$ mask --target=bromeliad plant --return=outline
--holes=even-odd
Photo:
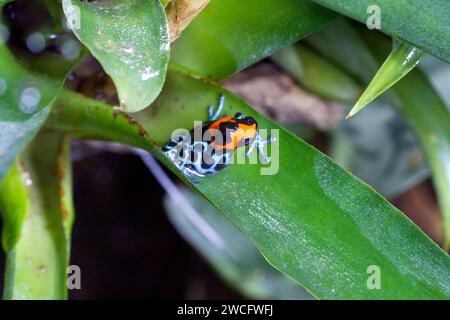
[[[450,63],[450,32],[447,26],[450,4],[447,0],[377,1],[382,34],[339,16],[344,15],[364,23],[368,17],[367,9],[374,1],[316,0],[203,0],[17,1],[0,0],[3,9],[0,48],[0,207],[3,221],[2,244],[7,254],[4,297],[8,299],[62,299],[67,297],[66,282],[70,251],[70,237],[74,214],[71,194],[70,137],[118,142],[147,151],[212,204],[248,238],[274,267],[297,282],[317,298],[358,299],[444,299],[450,297],[450,258],[404,215],[373,189],[307,143],[256,111],[241,99],[220,86],[219,82],[274,53],[273,60],[313,93],[331,99],[356,104],[348,116],[353,116],[370,102],[391,87],[385,98],[410,125],[426,155],[443,216],[443,248],[448,251],[450,244],[450,119],[449,111],[416,63],[428,53]],[[275,175],[260,175],[260,165],[231,165],[217,174],[202,178],[194,185],[161,150],[174,130],[180,128],[192,129],[195,120],[207,121],[206,106],[216,103],[221,95],[225,96],[224,113],[233,115],[239,112],[251,117],[261,129],[278,129],[279,169]],[[244,244],[245,254],[238,254],[225,245],[209,244],[200,227],[185,222],[182,217],[170,214],[174,224],[200,250],[222,275],[249,295],[264,297],[305,297],[263,261],[250,243]],[[70,84],[74,74],[91,57],[95,57],[118,89],[115,106],[73,91]],[[44,13],[54,23],[37,23],[32,34],[25,37],[16,26],[17,20],[29,19],[21,16],[24,3]],[[216,209],[207,208],[204,215],[225,243],[235,243],[239,237],[224,221],[215,220]],[[271,280],[264,285],[256,280],[245,288],[243,278],[253,268],[265,271]],[[367,282],[374,265],[381,274],[381,288],[372,290]],[[368,85],[358,100],[357,95],[362,85]],[[69,30],[59,25],[64,16]],[[168,203],[169,213],[177,205]]]

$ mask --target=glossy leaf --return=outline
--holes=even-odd
[[[61,159],[64,141],[59,134],[46,132],[40,134],[26,150],[22,159],[24,171],[27,175],[27,184],[28,193],[22,193],[17,196],[18,210],[22,205],[28,208],[19,239],[13,248],[7,255],[4,293],[5,299],[63,299],[67,297],[67,280],[68,246],[63,223],[68,217],[65,213],[66,210],[72,210],[65,207],[66,202],[61,200],[60,195],[63,189],[60,180],[62,168],[56,159]]]
[[[215,80],[220,80],[270,55],[279,49],[287,46],[300,39],[328,22],[337,15],[306,0],[245,0],[228,0],[226,1],[212,1],[195,19],[172,46],[172,61]]]
[[[448,14],[450,11],[450,2],[446,0],[402,0],[398,1],[384,0],[379,0],[375,2],[371,0],[362,0],[358,1],[344,0],[312,0],[315,2],[368,25],[371,28],[375,28],[380,27],[382,31],[394,37],[409,43],[450,63],[450,26],[448,23]]]
[[[447,249],[450,244],[450,199],[449,195],[450,185],[448,160],[449,158],[450,134],[448,133],[449,113],[439,96],[425,77],[417,69],[410,72],[411,76],[397,83],[392,89],[387,96],[400,111],[415,132],[426,155],[432,174],[444,220],[444,241],[443,246]],[[330,25],[330,30],[323,30],[319,32],[326,32],[335,31],[334,41],[324,40],[321,44],[316,46],[320,51],[342,67],[357,73],[362,81],[368,81],[376,71],[376,66],[381,64],[388,53],[390,43],[386,40],[372,32],[368,32],[362,36],[342,21],[337,24]],[[349,52],[347,56],[329,55],[330,52],[339,52],[340,43],[351,42],[360,49]],[[349,69],[348,61],[354,61],[353,65],[361,64],[361,70]],[[363,39],[370,37],[371,49],[370,51]],[[315,40],[319,43],[319,37]],[[371,39],[376,36],[376,40]],[[372,70],[371,65],[375,66]]]
[[[355,98],[359,95],[360,91],[359,85],[350,77],[332,64],[326,60],[316,55],[310,50],[303,46],[297,44],[290,47],[284,48],[278,51],[271,57],[274,61],[287,71],[307,89],[323,97],[334,100],[346,102],[353,102]]]
[[[424,54],[422,51],[406,43],[400,43],[395,45],[391,52],[372,80],[354,106],[348,115],[347,118],[352,116],[362,110],[365,106],[391,87],[412,70],[417,65]]]
[[[17,61],[5,46],[0,44],[0,58],[2,62],[0,65],[0,130],[1,134],[0,141],[0,182],[11,164],[35,135],[46,119],[52,105],[59,92],[65,77],[56,78],[36,73],[30,70],[24,65]]]
[[[427,156],[427,159],[431,168],[433,179],[443,216],[444,241],[443,245],[446,250],[450,249],[450,135],[450,113],[446,106],[442,100],[428,80],[420,70],[413,70],[401,81],[393,87],[394,95],[394,102],[416,133]],[[374,36],[367,36],[367,41],[377,60],[381,62],[387,51],[387,42],[382,38]]]
[[[63,0],[63,6],[65,14],[74,32],[80,40],[101,63],[106,73],[112,77],[117,89],[121,106],[124,111],[134,112],[145,108],[158,96],[164,82],[169,56],[169,50],[170,44],[166,16],[159,0],[131,1],[125,1],[115,0],[106,2],[102,1],[87,2],[76,0]]]
[[[205,200],[188,190],[181,190],[181,194],[190,207],[186,207],[180,199],[174,199],[166,195],[164,199],[164,206],[170,220],[179,232],[212,266],[229,284],[248,297],[255,299],[312,299],[311,295],[293,281],[269,265],[252,243],[215,208]],[[209,229],[203,228],[191,218],[191,209],[212,229],[217,236],[218,241],[210,235]]]
[[[164,90],[150,111],[135,114],[154,142],[161,146],[176,128],[192,129],[194,120],[207,120],[207,105],[217,103],[220,94],[226,94],[225,112],[229,114],[240,112],[255,117],[261,129],[279,129],[271,133],[278,136],[277,142],[270,146],[271,167],[263,167],[258,164],[233,165],[218,174],[203,179],[195,186],[182,175],[165,156],[151,146],[145,146],[161,161],[223,212],[244,234],[248,236],[271,264],[297,281],[319,298],[383,298],[387,299],[428,298],[447,298],[450,294],[450,287],[448,283],[450,258],[400,212],[368,186],[342,169],[326,156],[259,114],[241,100],[223,89],[174,66],[167,79]],[[73,98],[56,109],[49,125],[86,137],[95,138],[107,138],[106,129],[112,121],[110,106],[97,104],[96,108],[79,105],[77,99]],[[383,290],[367,290],[368,268],[373,265],[379,266],[382,271]],[[115,131],[124,131],[125,125],[131,133],[135,128],[131,125],[121,121]],[[276,174],[267,176],[268,171],[273,170]],[[128,137],[122,137],[121,141],[132,140]],[[136,141],[141,148],[143,140]]]

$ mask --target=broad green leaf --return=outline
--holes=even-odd
[[[83,53],[73,59],[65,59],[62,55],[46,52],[38,57],[31,57],[26,55],[26,59],[20,60],[11,53],[7,46],[9,35],[9,28],[0,22],[0,133],[0,184],[9,167],[25,147],[29,143],[46,120],[50,109],[64,82],[66,76],[70,69],[83,58]],[[60,22],[54,21],[53,27],[57,28]],[[50,65],[50,61],[57,64]]]
[[[360,88],[356,81],[326,60],[316,55],[304,46],[297,44],[290,47],[283,48],[275,53],[272,57],[274,61],[287,71],[308,90],[321,96],[329,99],[346,102],[353,102],[360,92]]]
[[[226,1],[212,1],[195,19],[172,46],[172,61],[215,80],[220,80],[270,55],[279,49],[288,46],[311,32],[317,29],[335,17],[335,14],[305,0],[228,0]]]
[[[395,101],[394,102],[411,126],[416,132],[418,137],[427,156],[429,164],[431,168],[433,179],[441,209],[443,214],[444,230],[444,241],[443,246],[446,250],[450,249],[450,134],[450,113],[440,97],[423,73],[418,69],[412,71],[405,77],[403,81],[399,81],[393,88]],[[380,62],[386,54],[388,49],[387,42],[381,37],[375,35],[365,37],[376,59]]]
[[[180,192],[182,199],[165,196],[164,201],[164,206],[171,222],[183,237],[187,241],[196,249],[229,284],[248,297],[255,299],[312,299],[311,295],[304,289],[268,264],[248,238],[244,235],[223,216],[219,210],[193,192],[183,188]],[[202,219],[202,224],[198,224],[198,219]]]
[[[408,44],[402,42],[395,45],[391,52],[372,80],[358,100],[346,118],[351,117],[360,111],[368,104],[394,85],[417,65],[424,54],[422,51]]]
[[[394,37],[407,42],[450,63],[450,25],[448,22],[448,14],[450,11],[450,2],[446,0],[400,0],[396,1],[388,0],[376,0],[378,1],[366,0],[355,1],[349,0],[312,0],[315,2],[368,25],[371,28],[375,28],[380,27],[382,31]]]
[[[3,222],[2,231],[2,245],[5,252],[9,252],[13,247],[19,238],[24,220],[29,210],[29,202],[23,200],[29,198],[28,185],[30,181],[23,169],[18,161],[14,162],[0,186],[0,214]]]
[[[23,64],[17,61],[5,46],[0,43],[0,58],[2,62],[0,66],[0,176],[0,182],[11,164],[35,135],[46,119],[52,105],[64,81],[64,77],[56,78],[36,73],[30,70]]]
[[[399,110],[416,134],[425,153],[433,176],[433,180],[439,200],[444,222],[443,228],[444,240],[443,245],[446,250],[450,245],[450,197],[448,196],[450,188],[450,168],[448,164],[450,144],[449,121],[450,116],[446,107],[427,79],[417,69],[410,72],[411,75],[396,84],[387,96]],[[347,62],[354,61],[354,65],[361,64],[361,68],[357,73],[362,81],[369,81],[375,72],[388,53],[390,43],[386,39],[380,38],[373,32],[368,32],[360,37],[356,31],[342,21],[338,24],[330,25],[330,29],[335,31],[334,42],[327,39],[320,45],[316,46],[320,51],[342,67],[349,70]],[[346,43],[351,41],[354,46],[358,46],[360,50],[349,51],[347,56],[341,56],[327,55],[331,52],[337,52],[341,47],[340,43]],[[371,51],[362,39],[366,37],[377,37],[377,41],[371,38]],[[373,69],[368,67],[374,65]],[[326,32],[325,29],[319,32]],[[319,42],[319,37],[315,40]]]
[[[13,249],[7,253],[4,295],[6,299],[63,299],[67,297],[67,280],[68,246],[63,224],[68,217],[65,212],[71,210],[65,207],[65,202],[60,198],[63,188],[60,181],[61,175],[61,161],[62,153],[65,148],[60,145],[66,141],[57,133],[44,132],[38,135],[34,141],[29,145],[22,158],[24,172],[28,175],[26,185],[28,193],[21,193],[19,201],[28,208],[19,238]],[[71,174],[65,171],[65,175]]]
[[[261,129],[278,129],[271,133],[279,137],[270,147],[271,161],[269,167],[256,164],[234,165],[217,174],[203,179],[195,186],[182,175],[159,150],[149,145],[145,147],[188,184],[199,192],[225,214],[243,233],[248,236],[271,264],[297,281],[318,298],[444,299],[450,297],[450,286],[448,282],[450,258],[408,219],[370,187],[341,168],[320,152],[259,114],[240,99],[202,78],[193,77],[190,73],[174,66],[169,73],[164,90],[151,110],[136,114],[137,119],[144,127],[149,136],[160,146],[170,137],[173,130],[179,128],[192,129],[194,120],[207,120],[207,105],[217,103],[220,94],[226,95],[224,112],[230,114],[240,112],[255,117]],[[112,128],[111,108],[101,103],[78,105],[87,98],[77,99],[73,95],[71,101],[61,101],[62,107],[56,108],[49,125],[88,138],[108,138],[108,131],[99,129]],[[371,266],[378,266],[382,274],[382,290],[369,290],[367,286]],[[124,126],[128,126],[128,132],[136,132],[135,123],[116,122],[117,130],[125,132]],[[136,145],[142,147],[145,141],[136,136]],[[131,137],[123,137],[121,141],[131,141]],[[271,169],[277,174],[271,175],[267,175]]]
[[[166,16],[159,0],[127,1],[114,0],[106,2],[102,1],[87,2],[76,0],[63,0],[64,12],[74,32],[80,40],[101,63],[106,73],[110,75],[117,88],[121,107],[124,111],[133,112],[141,110],[148,106],[158,96],[164,82],[169,55],[170,44]]]

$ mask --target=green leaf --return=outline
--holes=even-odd
[[[450,158],[450,113],[446,106],[426,77],[420,70],[416,69],[411,72],[405,77],[403,81],[399,81],[393,88],[394,94],[394,103],[399,109],[416,133],[427,156],[428,162],[431,168],[434,184],[443,216],[443,234],[444,239],[443,246],[445,250],[450,249],[450,170],[449,162]],[[367,35],[366,41],[378,61],[382,61],[388,50],[387,42],[382,38],[375,35]]]
[[[6,172],[11,164],[35,135],[46,119],[51,107],[57,96],[64,81],[64,77],[52,77],[31,71],[27,67],[16,60],[5,46],[0,43],[0,58],[2,62],[0,65],[0,130],[1,134],[0,143],[0,181],[2,180]]]
[[[65,148],[60,145],[65,142],[58,133],[45,132],[38,135],[25,152],[22,159],[24,171],[27,175],[26,187],[28,192],[22,192],[15,197],[16,201],[28,208],[19,239],[12,250],[7,253],[4,295],[6,299],[63,299],[67,297],[67,280],[68,246],[63,225],[63,221],[68,219],[64,211],[71,210],[64,207],[65,202],[59,198],[62,188],[60,180],[61,175],[61,168],[57,162],[61,162],[62,152]],[[2,199],[7,205],[10,199]]]
[[[315,2],[361,22],[371,24],[379,11],[380,25],[382,31],[394,37],[407,42],[450,63],[450,28],[448,22],[448,14],[450,11],[450,2],[446,0],[416,0],[402,1],[380,0],[375,1],[369,0],[352,1],[346,0],[312,0]]]
[[[112,0],[107,2],[101,1],[88,2],[76,0],[63,0],[63,6],[65,14],[69,21],[74,21],[71,28],[80,40],[101,63],[106,73],[111,76],[117,88],[121,107],[124,111],[133,112],[141,110],[148,106],[160,93],[164,81],[168,63],[170,46],[166,15],[159,0],[129,1]]]
[[[395,45],[391,52],[372,80],[358,100],[348,115],[347,118],[351,117],[360,111],[368,104],[390,88],[412,70],[420,61],[424,54],[422,51],[406,43],[400,43]]]
[[[2,245],[5,252],[9,252],[12,249],[19,238],[22,228],[23,223],[29,209],[29,205],[28,201],[23,201],[29,197],[28,187],[29,179],[17,160],[11,167],[6,176],[3,182],[0,186],[0,213],[3,221],[2,232]]]
[[[217,103],[220,94],[226,95],[224,112],[230,114],[240,112],[255,117],[261,129],[278,129],[271,133],[278,136],[278,141],[270,146],[272,161],[269,168],[257,164],[233,165],[215,175],[202,179],[198,185],[192,185],[159,150],[149,145],[145,147],[188,184],[199,192],[224,213],[244,234],[248,236],[271,264],[294,279],[319,298],[383,298],[388,299],[427,298],[442,299],[450,296],[450,286],[448,282],[450,258],[406,217],[371,188],[338,166],[326,156],[259,114],[241,100],[225,90],[174,66],[170,71],[163,91],[150,112],[136,113],[137,120],[143,125],[151,139],[161,146],[176,128],[192,129],[194,120],[207,120],[207,105]],[[113,123],[110,106],[97,104],[96,108],[80,105],[74,98],[55,109],[55,117],[49,124],[84,137],[107,138],[107,133],[99,129],[107,123]],[[371,265],[379,266],[382,273],[382,290],[369,290],[366,285],[370,275],[367,271]],[[278,170],[275,175],[261,175],[271,169],[276,171],[278,165]],[[121,122],[116,130],[122,130],[125,123]],[[129,132],[136,130],[130,122]],[[122,141],[131,141],[130,137],[122,137]],[[142,147],[142,139],[136,145]]]
[[[323,97],[333,100],[348,102],[353,102],[360,92],[360,87],[353,79],[329,62],[315,54],[305,47],[298,44],[284,48],[275,53],[272,57],[274,61],[287,71],[307,89]]]
[[[450,245],[450,197],[448,196],[450,188],[450,169],[448,165],[450,142],[449,126],[448,126],[450,114],[439,96],[425,77],[424,77],[418,69],[411,71],[409,75],[395,85],[387,96],[399,110],[416,134],[425,152],[433,176],[433,180],[437,193],[444,221],[443,228],[444,239],[443,244],[444,248],[448,249]],[[386,39],[380,38],[375,32],[367,32],[360,37],[356,31],[342,21],[338,24],[330,25],[330,30],[336,31],[332,42],[325,38],[322,44],[316,46],[320,51],[342,67],[357,73],[362,81],[369,80],[376,71],[376,66],[381,64],[388,53],[390,45]],[[330,52],[338,52],[341,47],[340,43],[350,43],[360,49],[349,52],[347,56],[329,55]],[[348,61],[353,61],[353,65],[361,64],[360,70],[349,68]],[[362,39],[370,37],[371,50]],[[325,29],[319,32],[327,32]],[[374,65],[373,69],[368,67]]]
[[[166,195],[164,199],[164,206],[171,222],[183,237],[187,241],[196,249],[229,284],[248,297],[255,299],[312,299],[311,295],[304,289],[268,264],[248,238],[244,235],[223,216],[220,211],[215,208],[209,203],[188,189],[183,188],[179,193],[182,198],[173,198]]]
[[[195,19],[172,46],[172,61],[178,64],[195,71],[199,74],[206,75],[215,80],[220,80],[270,55],[280,48],[286,47],[320,27],[335,17],[335,14],[305,0],[229,0],[225,1],[212,1]]]

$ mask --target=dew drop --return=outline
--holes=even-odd
[[[25,113],[31,113],[35,111],[37,106],[41,99],[41,95],[38,89],[37,89],[33,87],[25,88],[21,95],[20,100],[20,109]]]

